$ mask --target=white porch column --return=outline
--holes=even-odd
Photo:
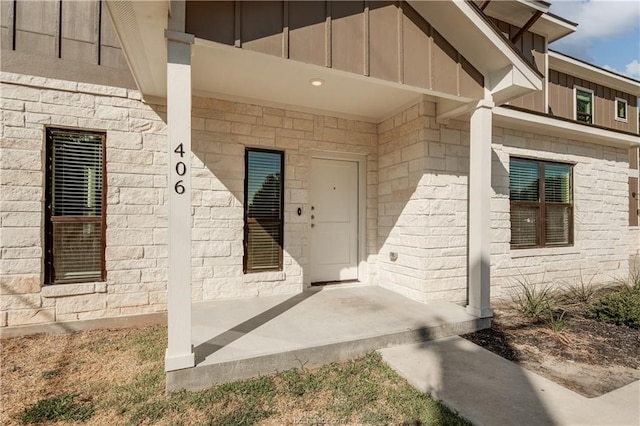
[[[491,223],[490,219],[491,211],[491,170],[492,114],[493,102],[484,100],[479,102],[471,116],[470,125],[470,155],[468,225],[468,299],[467,312],[479,318],[487,318],[492,316],[490,305],[490,236]]]
[[[166,30],[168,60],[167,61],[167,79],[168,173],[168,297],[167,303],[168,317],[168,345],[165,357],[165,370],[169,371],[193,367],[195,362],[191,339],[192,334],[191,261],[191,171],[190,167],[191,149],[191,46],[195,37],[180,31]],[[170,23],[170,28],[177,27]]]

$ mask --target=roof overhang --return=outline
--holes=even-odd
[[[521,28],[537,11],[543,13],[540,17],[528,30],[532,32],[546,37],[549,43],[550,43],[576,31],[577,24],[563,19],[548,12],[549,8],[548,3],[525,0],[510,1],[494,0],[487,4],[484,11],[487,15]],[[477,5],[481,0],[474,0]]]
[[[491,94],[495,103],[500,104],[535,91],[543,90],[543,78],[515,49],[513,45],[486,20],[479,8],[470,2],[462,1],[427,1],[409,0],[408,3],[419,13],[429,21],[433,27],[449,41],[469,62],[485,76],[485,83]]]
[[[411,102],[429,96],[445,102],[447,117],[460,106],[474,100],[431,92],[396,82],[387,82],[360,75],[352,74],[257,53],[196,39],[192,52],[193,92],[214,96],[223,96],[266,104],[290,105],[302,109],[322,111],[328,109],[339,115],[373,121],[381,120]],[[543,88],[542,77],[493,26],[474,4],[463,1],[409,1],[412,6],[485,77],[485,85],[497,105]],[[168,0],[148,1],[108,0],[106,4],[125,55],[137,85],[146,100],[166,98],[167,47],[164,32],[168,25],[171,5]],[[307,83],[317,76],[329,82],[321,88],[326,95],[304,95],[310,88],[285,84],[282,91],[276,93],[271,86],[296,81]],[[212,70],[224,70],[225,86],[211,78]],[[257,70],[267,68],[266,74]],[[255,90],[245,90],[251,85]],[[230,82],[228,76],[236,77]]]
[[[562,120],[551,116],[536,114],[520,110],[507,107],[497,107],[493,109],[493,120],[495,125],[504,125],[510,128],[539,134],[543,134],[556,137],[561,137],[578,141],[620,148],[631,148],[640,146],[640,136],[606,129],[592,126],[572,121]]]
[[[609,71],[573,58],[555,51],[550,50],[548,54],[549,60],[549,68],[554,70],[572,75],[589,81],[601,85],[640,97],[640,81],[614,73]]]

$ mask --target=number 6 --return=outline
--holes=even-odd
[[[185,188],[182,184],[183,181],[182,180],[178,180],[175,185],[174,188],[177,194],[182,194],[185,192]]]

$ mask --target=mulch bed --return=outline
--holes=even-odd
[[[559,332],[552,331],[549,320],[525,315],[520,312],[514,303],[504,303],[494,308],[494,316],[492,328],[461,336],[488,350],[567,387],[588,397],[598,396],[634,381],[640,379],[640,331],[629,327],[602,323],[587,316],[585,306],[579,304],[564,306],[565,314],[565,327]]]

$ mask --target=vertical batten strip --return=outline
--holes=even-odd
[[[56,48],[55,55],[57,58],[61,58],[62,32],[62,5],[63,1],[61,0],[56,3],[56,14],[58,21],[57,21],[55,38],[56,42]]]
[[[404,73],[403,50],[404,41],[403,36],[403,16],[402,1],[398,1],[396,5],[397,7],[397,27],[398,49],[398,55],[397,59],[398,63],[398,80],[400,83],[404,83]]]
[[[331,16],[332,12],[331,7],[331,1],[329,0],[326,3],[326,9],[325,32],[325,66],[331,68],[332,66],[332,27]]]
[[[96,37],[96,45],[97,43],[96,54],[97,56],[96,61],[97,65],[101,65],[101,45],[102,37],[101,39],[102,19],[102,0],[98,0],[97,5],[96,17],[95,24],[95,31],[97,32]]]
[[[289,0],[284,0],[283,5],[283,32],[282,55],[283,58],[288,59],[289,57]]]
[[[241,1],[234,1],[234,18],[235,22],[234,25],[235,37],[234,46],[238,48],[242,48],[241,33]]]
[[[461,52],[456,51],[456,58],[457,62],[456,71],[456,94],[457,96],[461,96],[461,77],[462,61],[462,57],[460,53]]]
[[[363,71],[365,76],[370,76],[370,31],[369,0],[364,0],[364,19],[363,17],[364,24],[364,69]]]
[[[428,56],[427,83],[427,87],[429,90],[433,90],[433,69],[434,65],[433,50],[433,28],[430,24],[426,24],[428,25],[428,39],[427,48]]]
[[[11,14],[12,14],[11,18],[12,26],[10,33],[12,38],[11,42],[12,50],[16,51],[16,35],[17,13],[17,0],[13,0],[13,6],[11,10]]]

